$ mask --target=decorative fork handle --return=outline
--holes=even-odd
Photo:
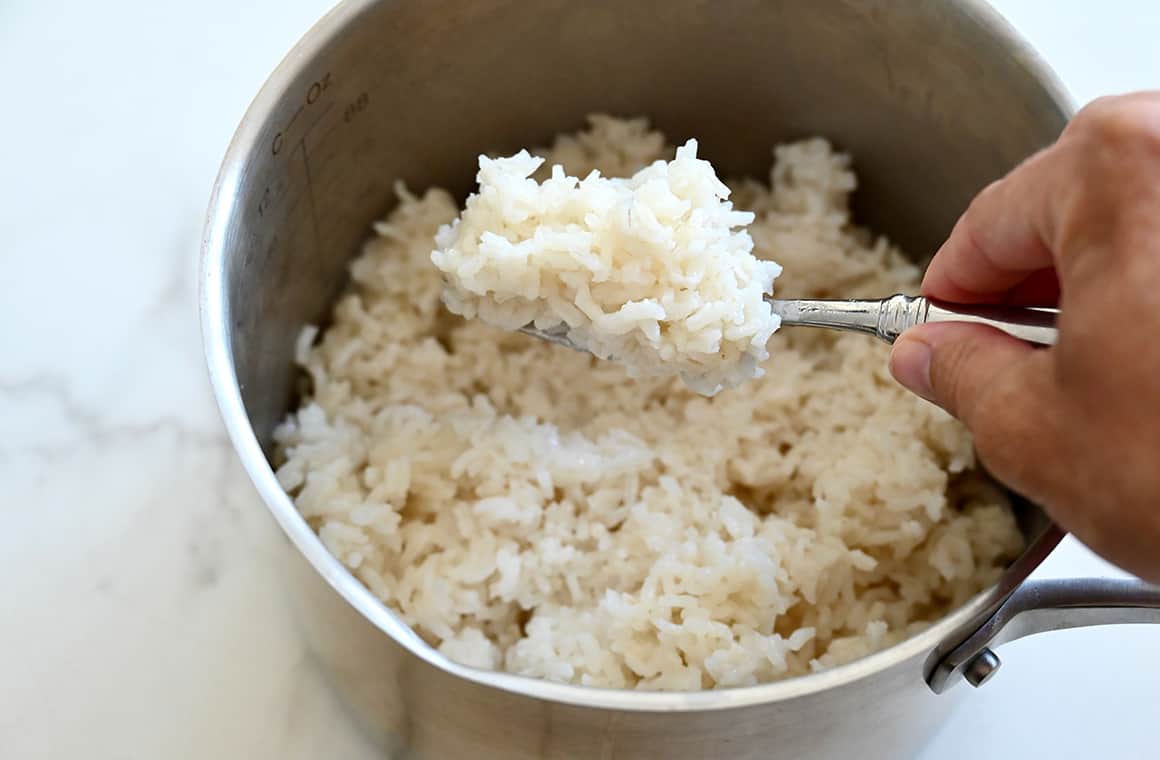
[[[1043,345],[1053,345],[1057,338],[1056,320],[1059,310],[1054,309],[985,305],[953,304],[902,294],[879,300],[768,299],[774,312],[781,317],[783,325],[810,326],[869,333],[891,344],[906,330],[920,324],[942,322],[965,322],[988,325],[1027,342]]]

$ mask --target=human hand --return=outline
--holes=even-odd
[[[1058,343],[1049,349],[1035,348],[988,327],[958,323],[929,324],[907,331],[894,345],[890,368],[898,382],[957,416],[973,433],[979,458],[995,477],[1041,506],[1061,525],[1106,558],[1149,580],[1160,581],[1160,91],[1099,99],[1082,110],[1056,142],[980,192],[930,263],[921,288],[926,296],[954,302],[1060,306]]]

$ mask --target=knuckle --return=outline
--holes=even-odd
[[[1100,143],[1116,149],[1131,148],[1143,148],[1160,153],[1160,98],[1153,93],[1134,96],[1110,96],[1097,99],[1081,110],[1074,120],[1074,130]]]
[[[1003,179],[997,179],[990,182],[977,193],[968,205],[967,210],[964,216],[964,220],[969,224],[976,221],[981,212],[986,208],[988,202],[996,193],[1000,192]]]
[[[1092,120],[1098,118],[1109,110],[1114,110],[1118,107],[1119,99],[1117,96],[1105,95],[1094,99],[1080,109],[1077,113],[1073,121],[1074,125],[1084,125],[1088,123]]]
[[[975,260],[984,260],[988,258],[983,236],[988,228],[988,216],[983,205],[985,202],[983,194],[989,191],[993,193],[993,188],[996,183],[992,183],[972,201],[961,220],[961,226],[960,239],[965,247],[973,256]]]
[[[998,179],[989,183],[972,198],[964,212],[956,224],[961,238],[973,251],[981,253],[984,249],[981,243],[990,224],[991,210],[995,204],[995,198],[1002,190],[1003,179]]]

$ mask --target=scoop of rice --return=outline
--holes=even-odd
[[[468,665],[591,686],[676,690],[731,687],[802,675],[864,656],[912,635],[994,581],[1023,544],[1005,497],[976,467],[969,435],[954,419],[901,389],[886,372],[887,348],[869,338],[816,331],[781,331],[770,338],[777,372],[748,382],[742,391],[704,398],[670,375],[630,379],[622,366],[448,313],[441,305],[441,274],[429,263],[434,234],[459,214],[451,195],[432,189],[419,198],[406,193],[351,267],[352,289],[338,302],[326,331],[305,330],[298,348],[310,390],[277,432],[280,481],[329,550],[440,653]],[[739,205],[757,215],[750,229],[757,258],[785,263],[778,290],[800,297],[861,297],[916,288],[919,273],[894,247],[851,224],[846,201],[856,182],[848,160],[820,139],[779,146],[769,182],[731,182]],[[578,176],[597,168],[630,172],[673,153],[643,121],[603,118],[585,132],[560,138],[544,157]]]
[[[754,220],[754,213],[735,210],[727,199],[731,192],[706,161],[697,158],[697,142],[691,139],[670,162],[657,160],[627,179],[603,177],[595,170],[582,179],[567,175],[559,163],[541,184],[531,177],[545,160],[522,151],[508,158],[479,157],[478,192],[469,198],[461,217],[438,231],[432,261],[445,277],[444,302],[453,313],[511,330],[531,324],[544,330],[564,326],[569,341],[601,358],[615,358],[635,377],[676,372],[695,390],[708,396],[763,373],[760,363],[768,357],[766,344],[780,322],[764,299],[781,269],[776,263],[753,257],[753,240],[743,228]]]

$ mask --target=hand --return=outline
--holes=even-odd
[[[946,301],[1060,305],[1058,345],[1047,349],[1034,348],[990,328],[964,324],[929,324],[907,331],[894,345],[890,369],[899,383],[948,410],[972,431],[979,458],[995,477],[1044,508],[1054,520],[1107,559],[1149,580],[1160,581],[1160,92],[1098,99],[1080,112],[1057,141],[978,194],[931,262],[922,285],[923,294]]]

